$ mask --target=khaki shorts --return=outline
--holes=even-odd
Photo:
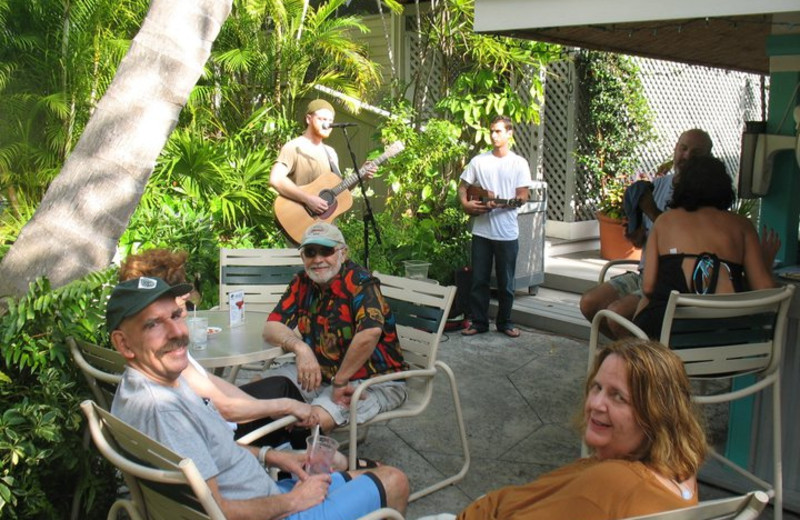
[[[633,294],[640,297],[643,296],[641,275],[637,272],[629,271],[627,272],[616,276],[610,279],[609,282],[619,294],[622,297]]]
[[[398,407],[407,399],[406,385],[404,381],[390,381],[370,386],[363,394],[357,408],[357,416],[356,420],[359,425],[374,417],[379,413],[388,411]],[[265,372],[265,378],[277,375],[282,375],[290,379],[302,394],[306,402],[314,406],[319,406],[327,411],[338,426],[348,423],[350,419],[350,412],[349,407],[342,406],[332,401],[332,386],[324,383],[314,391],[308,392],[302,389],[298,383],[297,369],[295,363],[287,363],[279,367]],[[361,381],[351,381],[351,384],[357,385]]]

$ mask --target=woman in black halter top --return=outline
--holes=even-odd
[[[773,281],[764,259],[756,231],[751,222],[744,217],[728,211],[734,199],[732,184],[722,162],[712,157],[697,157],[690,160],[675,183],[673,198],[668,207],[672,209],[659,217],[651,231],[645,253],[646,259],[643,280],[644,296],[633,321],[651,337],[657,338],[660,334],[664,311],[670,291],[675,290],[684,293],[708,294],[737,292],[773,287]]]

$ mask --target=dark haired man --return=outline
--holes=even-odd
[[[513,136],[513,123],[507,116],[497,116],[491,122],[490,133],[493,149],[478,155],[471,160],[462,175],[458,190],[459,200],[465,211],[473,216],[471,256],[472,272],[472,283],[470,293],[470,305],[471,325],[461,333],[468,336],[486,332],[489,328],[488,310],[490,297],[491,268],[494,260],[498,289],[498,311],[496,319],[496,329],[510,337],[518,337],[520,332],[511,321],[511,314],[514,298],[515,268],[519,245],[518,241],[519,229],[517,218],[517,206],[500,203],[493,199],[518,199],[524,201],[528,199],[531,176],[527,160],[510,150],[510,141]],[[486,191],[486,202],[478,198],[472,200],[467,196],[470,186],[476,186]]]

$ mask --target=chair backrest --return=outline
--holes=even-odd
[[[229,310],[228,294],[233,291],[244,291],[246,307],[249,310],[268,312],[272,311],[295,274],[304,268],[298,249],[224,249],[220,249],[220,269],[219,302],[220,309]]]
[[[83,374],[97,403],[104,409],[109,410],[115,393],[125,367],[125,362],[122,356],[115,350],[99,346],[82,340],[69,337],[67,343],[74,361],[78,366]]]
[[[397,323],[397,332],[405,360],[412,369],[433,369],[439,344],[456,291],[455,286],[441,286],[434,283],[374,272],[374,276],[380,280],[382,293],[392,310]]]
[[[628,518],[627,520],[736,520],[748,520],[757,518],[769,501],[768,495],[761,491],[754,491],[745,495],[701,502],[695,506],[666,512]]]
[[[149,519],[224,520],[224,516],[196,466],[190,459],[183,459],[166,447],[115,417],[92,401],[86,400],[80,406],[87,419],[94,443],[103,456],[122,472],[130,489],[132,500],[142,516]]]
[[[779,367],[787,321],[787,315],[794,289],[793,284],[780,288],[729,294],[699,295],[672,292],[668,301],[662,327],[661,342],[667,345],[683,359],[687,373],[690,377],[715,376],[734,376],[749,373],[771,374]]]

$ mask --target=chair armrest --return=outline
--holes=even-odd
[[[413,377],[422,377],[431,378],[435,377],[437,372],[435,368],[429,369],[416,369],[391,373],[378,376],[362,381],[356,388],[351,398],[351,413],[355,413],[355,407],[362,393],[367,390],[369,386],[385,382],[407,379]]]
[[[632,322],[624,317],[613,311],[603,309],[594,316],[591,326],[589,344],[589,353],[588,366],[590,371],[594,361],[595,353],[599,345],[600,335],[600,324],[603,319],[607,319],[616,322],[624,327],[635,336],[642,339],[648,339],[648,336],[637,326]]]
[[[249,445],[254,441],[268,434],[290,425],[298,421],[297,416],[289,415],[273,421],[237,439],[236,442],[241,445]]]
[[[606,276],[608,271],[613,267],[621,265],[634,265],[639,266],[639,260],[623,259],[618,259],[606,262],[601,269],[599,273],[598,280],[598,284],[603,284],[606,280]]]
[[[358,520],[381,520],[385,519],[394,520],[404,520],[403,515],[398,511],[392,508],[384,507],[359,518]]]

